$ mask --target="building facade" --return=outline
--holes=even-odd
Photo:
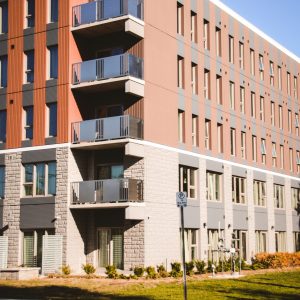
[[[300,251],[299,205],[300,193],[299,85],[300,59],[217,0],[95,0],[0,0],[0,230],[2,243],[6,245],[8,267],[25,266],[56,267],[68,264],[74,272],[80,272],[82,264],[91,263],[99,269],[111,263],[124,270],[140,265],[155,265],[180,259],[180,218],[175,196],[176,191],[187,192],[188,205],[185,209],[185,231],[188,259],[213,259],[221,238],[227,249],[231,247],[234,233],[235,246],[248,262],[257,252]]]

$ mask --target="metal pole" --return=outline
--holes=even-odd
[[[183,275],[184,293],[184,300],[187,300],[187,292],[186,277],[186,273],[185,256],[185,247],[184,230],[184,221],[183,206],[181,206],[181,220],[182,238],[182,249],[183,267]]]

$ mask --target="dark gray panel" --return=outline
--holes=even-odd
[[[8,45],[7,40],[4,40],[0,42],[0,55],[7,55],[8,51],[8,47],[7,49]]]
[[[0,88],[0,95],[6,95],[7,93],[7,88]]]
[[[58,27],[58,22],[54,22],[56,23],[50,23],[46,25],[46,29],[47,31],[50,30],[57,29]]]
[[[273,183],[275,184],[284,185],[285,183],[285,179],[283,177],[275,176],[273,178]]]
[[[180,153],[179,154],[179,164],[189,166],[196,168],[199,168],[199,162],[198,158],[193,156],[187,155]]]
[[[6,33],[4,34],[0,34],[0,42],[2,42],[8,40],[8,34]]]
[[[54,217],[55,219],[55,202],[54,197],[46,197],[42,198],[21,199],[20,214],[20,229],[28,229],[49,228],[54,228],[55,226]]]
[[[21,147],[31,147],[32,145],[32,140],[26,140],[22,141],[21,145],[23,146]]]
[[[49,79],[51,80],[46,80],[46,88],[56,86],[57,84],[57,79]]]
[[[4,154],[0,154],[0,165],[3,165],[1,166],[5,165],[5,155]]]
[[[56,149],[54,148],[52,149],[39,150],[29,151],[24,151],[22,155],[22,163],[31,163],[36,162],[51,161],[55,161],[56,159]]]
[[[200,227],[200,209],[199,207],[195,207],[195,200],[190,200],[189,202],[188,200],[188,205],[185,209],[184,207],[184,222],[185,228],[192,228],[199,229]],[[193,206],[189,206],[190,202]]]
[[[233,208],[233,229],[242,230],[247,230],[248,228],[248,215],[247,206],[242,206],[234,205]]]
[[[50,30],[46,32],[46,45],[48,46],[57,45],[58,43],[58,30],[56,29],[52,30]]]
[[[28,35],[24,36],[24,51],[33,50],[34,48],[34,35],[32,34],[30,35]]]
[[[57,141],[56,137],[48,137],[46,138],[45,139],[45,144],[48,145],[56,144]]]
[[[255,230],[268,230],[268,222],[267,209],[265,208],[260,208],[256,207],[255,210]]]
[[[224,229],[225,224],[223,223],[225,222],[224,217],[224,207],[223,203],[211,202],[207,202],[207,228],[216,229],[218,229],[220,223],[220,228],[223,229]]]
[[[291,187],[298,188],[300,188],[300,181],[292,180],[291,181]]]
[[[28,90],[30,91],[23,91],[23,95],[21,96],[23,96],[22,101],[23,106],[29,106],[33,105],[33,90]]]
[[[34,33],[34,27],[30,27],[32,28],[27,28],[23,30],[23,35],[33,35]]]
[[[253,179],[261,181],[266,181],[266,173],[255,171],[253,173]]]
[[[54,86],[46,88],[46,103],[58,102],[57,101],[57,86]]]
[[[291,230],[296,231],[300,231],[300,215],[296,213],[298,212],[294,211],[293,210],[292,221],[292,225],[293,229]]]
[[[24,91],[33,90],[33,86],[34,88],[33,83],[26,83],[28,84],[23,84],[22,87],[22,91]]]
[[[0,199],[0,231],[2,229],[4,225],[3,224],[3,200]]]
[[[232,166],[232,175],[236,176],[245,177],[246,177],[247,173],[247,170],[243,168],[235,166]]]
[[[219,173],[223,173],[223,165],[222,163],[210,160],[206,160],[206,169],[210,171],[218,172]]]
[[[7,144],[4,143],[0,143],[0,150],[1,150],[5,149],[5,145]]]
[[[7,95],[6,94],[2,94],[1,96],[0,94],[0,110],[6,109],[6,99]]]
[[[284,210],[275,210],[275,222],[274,227],[275,225],[275,231],[286,231],[286,215]]]

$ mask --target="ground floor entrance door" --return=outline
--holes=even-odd
[[[123,245],[123,230],[119,228],[98,228],[98,267],[105,267],[109,265],[115,265],[119,269],[123,269],[123,252],[124,254]]]

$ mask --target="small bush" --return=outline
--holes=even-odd
[[[182,277],[183,273],[181,270],[181,263],[177,262],[173,262],[172,264],[171,262],[171,269],[170,276],[174,277],[175,278]]]
[[[194,261],[189,261],[191,262],[187,262],[185,263],[186,269],[186,273],[188,276],[192,276],[194,273],[194,265],[195,267]]]
[[[166,269],[163,264],[159,265],[157,267],[157,273],[158,273],[160,277],[165,278],[169,276],[169,274],[166,270]]]
[[[154,279],[158,278],[158,273],[156,272],[154,267],[150,266],[146,268],[147,276],[147,278]]]
[[[82,265],[82,268],[87,275],[90,275],[95,273],[96,271],[95,267],[91,264],[84,264],[86,265]]]
[[[197,270],[198,275],[199,274],[203,274],[206,273],[205,267],[206,265],[205,261],[201,260],[195,260],[195,266]]]
[[[123,274],[118,275],[118,278],[121,279],[128,279],[126,280],[130,279],[130,276],[127,276]]]
[[[139,277],[134,274],[130,274],[129,277],[130,279],[134,279],[137,280],[138,278]]]
[[[61,267],[61,270],[62,274],[67,276],[71,274],[71,270],[69,265],[65,265]]]
[[[135,267],[133,271],[134,272],[134,276],[135,275],[138,277],[142,277],[145,271],[146,270],[142,267]]]
[[[117,272],[116,267],[113,265],[108,265],[107,267],[106,265],[106,270],[105,275],[106,273],[108,278],[117,279],[119,276]]]

